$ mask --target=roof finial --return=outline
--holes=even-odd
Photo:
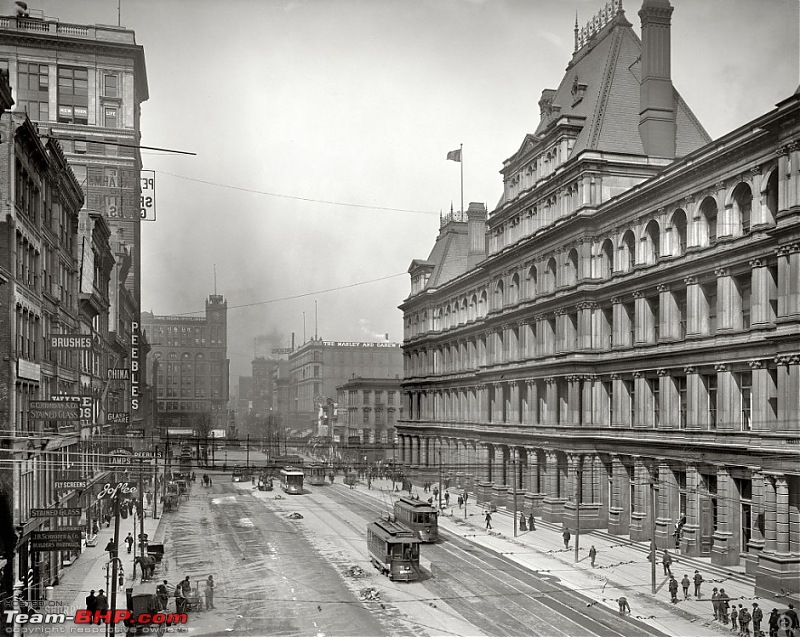
[[[577,9],[576,12],[574,30],[574,52],[577,52],[578,48],[579,37],[578,14]]]

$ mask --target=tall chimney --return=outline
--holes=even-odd
[[[471,202],[468,207],[467,211],[468,229],[468,245],[467,268],[471,269],[478,263],[486,258],[486,228],[487,210],[485,205],[481,203]]]
[[[673,9],[668,0],[644,0],[639,15],[641,19],[642,43],[641,63],[642,73],[640,92],[640,112],[639,131],[645,154],[650,156],[675,158],[676,142],[675,103],[670,66],[670,44],[671,16]]]

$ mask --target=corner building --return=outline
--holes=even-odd
[[[404,313],[405,418],[398,424],[400,458],[413,475],[435,471],[440,450],[445,471],[475,492],[480,503],[510,508],[512,487],[524,493],[524,511],[575,530],[578,506],[581,530],[598,529],[672,549],[676,524],[681,522],[680,551],[725,566],[742,566],[755,577],[757,595],[798,600],[800,577],[800,92],[790,96],[768,113],[712,142],[672,85],[669,66],[671,5],[665,0],[645,0],[641,9],[641,41],[615,0],[575,34],[575,53],[557,90],[543,90],[539,127],[503,165],[504,195],[490,215],[480,203],[444,218],[430,258],[411,263],[411,294],[400,307]]]

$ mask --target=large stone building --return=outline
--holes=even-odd
[[[490,215],[480,203],[444,219],[430,258],[411,263],[411,295],[403,302],[406,417],[397,425],[402,460],[411,470],[430,471],[440,452],[446,469],[477,492],[479,502],[508,506],[510,488],[524,491],[525,511],[574,529],[579,506],[581,529],[594,528],[671,548],[678,523],[682,553],[709,556],[716,565],[741,565],[756,576],[756,594],[798,599],[800,568],[800,150],[800,94],[791,95],[769,112],[712,142],[672,85],[670,74],[670,6],[668,0],[645,0],[641,8],[641,41],[616,0],[611,1],[584,29],[575,31],[575,50],[559,88],[542,92],[540,123],[503,166],[504,195]]]
[[[282,415],[283,422],[294,431],[299,433],[316,431],[319,407],[326,404],[328,399],[335,400],[337,393],[336,388],[354,376],[381,378],[398,378],[402,377],[403,359],[399,343],[381,342],[358,342],[328,341],[315,338],[308,341],[289,354],[289,369],[291,381],[288,412]]]
[[[154,315],[148,312],[142,312],[142,326],[151,345],[152,372],[151,379],[157,414],[157,427],[162,440],[170,439],[171,443],[184,439],[205,440],[209,438],[212,430],[228,430],[229,362],[227,356],[227,304],[222,295],[212,294],[205,302],[205,316],[176,316]]]

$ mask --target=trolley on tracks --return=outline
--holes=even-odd
[[[412,530],[390,517],[390,519],[379,519],[367,525],[367,543],[371,562],[382,574],[386,574],[390,580],[413,581],[420,579],[419,547],[421,542]]]
[[[326,467],[321,464],[312,464],[305,468],[304,472],[307,476],[309,484],[313,486],[322,486],[326,484]]]
[[[280,471],[281,486],[284,492],[291,494],[303,494],[303,486],[304,474],[303,470],[293,467],[286,467]]]
[[[438,538],[438,511],[432,506],[426,502],[405,497],[401,497],[394,505],[394,512],[396,520],[411,529],[422,542],[436,542]]]

